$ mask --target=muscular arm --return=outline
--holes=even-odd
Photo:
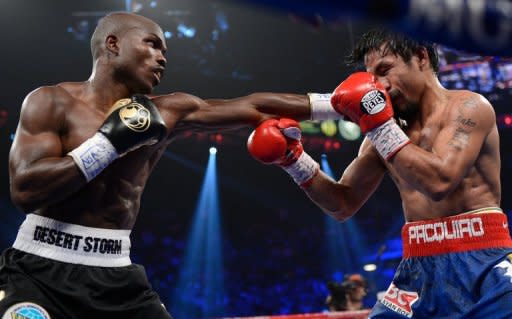
[[[443,127],[435,141],[431,153],[415,145],[410,144],[397,153],[391,163],[396,169],[398,175],[415,188],[433,200],[441,200],[454,191],[474,164],[488,135],[495,126],[495,115],[490,103],[480,96],[473,93],[452,104],[453,111],[449,114],[449,123]]]
[[[78,190],[86,182],[71,157],[63,156],[59,132],[62,125],[63,115],[56,105],[56,88],[39,88],[30,94],[25,100],[22,107],[19,123],[9,156],[10,187],[12,200],[22,211],[28,213],[61,200]]]
[[[178,114],[178,122],[177,129],[191,129],[205,131],[234,128],[245,126],[254,126],[267,119],[274,117],[286,117],[293,118],[297,120],[306,120],[310,118],[310,107],[307,95],[268,93],[255,93],[247,96],[231,99],[211,99],[203,100],[197,97],[183,93],[172,94],[156,97],[153,100],[160,110],[161,110],[162,116]]]
[[[386,169],[377,153],[367,139],[362,144],[359,154],[346,169],[338,183],[321,171],[315,176],[311,185],[305,189],[306,194],[325,212],[339,221],[343,221],[354,215],[374,192],[383,179]]]

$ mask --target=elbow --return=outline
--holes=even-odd
[[[350,198],[350,195],[338,195],[340,196],[335,196],[334,200],[323,202],[321,206],[320,206],[325,213],[333,218],[339,222],[345,222],[350,218],[358,211],[361,206],[361,203],[355,203],[351,201],[343,200],[339,200],[340,198],[344,199],[345,198]]]
[[[353,215],[348,215],[342,212],[331,212],[330,215],[337,221],[341,223],[346,221]]]
[[[453,188],[451,184],[447,183],[440,182],[433,185],[431,185],[427,191],[427,196],[432,200],[435,202],[438,202],[443,200],[452,192]]]
[[[341,209],[326,210],[324,209],[325,212],[339,222],[344,222],[346,221],[355,214],[355,211],[352,211],[345,208],[339,208]]]
[[[34,195],[30,192],[17,190],[12,187],[11,188],[11,200],[16,207],[20,210],[25,213],[29,213],[39,208],[36,200]]]

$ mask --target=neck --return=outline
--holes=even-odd
[[[359,310],[363,308],[363,306],[362,301],[355,301],[348,299],[347,302],[347,310]]]
[[[107,66],[98,59],[95,61],[92,72],[89,78],[86,82],[86,95],[91,97],[92,102],[100,108],[106,111],[119,99],[130,97],[132,94],[126,85],[115,80],[113,67]]]
[[[434,75],[428,79],[425,85],[424,92],[420,99],[419,104],[418,121],[423,125],[427,120],[433,112],[435,112],[439,105],[443,103],[445,99],[446,93],[446,89],[442,86],[437,77]]]

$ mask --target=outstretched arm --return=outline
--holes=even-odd
[[[304,95],[280,93],[255,93],[242,97],[230,99],[208,99],[204,100],[195,96],[183,93],[176,93],[152,98],[154,102],[158,107],[163,117],[168,121],[176,123],[176,129],[210,131],[222,129],[236,128],[244,126],[255,126],[267,119],[279,117],[288,117],[299,121],[311,119],[311,107],[308,95]]]

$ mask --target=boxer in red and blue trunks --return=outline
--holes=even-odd
[[[506,217],[500,209],[487,207],[500,207],[501,197],[499,137],[494,110],[491,104],[481,95],[465,90],[446,90],[437,79],[439,62],[435,48],[431,43],[417,41],[395,33],[377,30],[365,34],[352,51],[353,63],[363,63],[367,71],[352,74],[337,87],[330,98],[330,104],[325,103],[326,95],[310,94],[313,118],[331,118],[343,116],[358,124],[365,136],[357,156],[345,170],[338,182],[319,170],[319,165],[304,150],[300,141],[301,133],[299,124],[291,119],[269,120],[258,126],[248,140],[249,151],[257,160],[282,166],[324,212],[340,221],[348,219],[358,211],[378,187],[386,174],[391,177],[400,193],[406,225],[404,229],[404,259],[384,299],[377,303],[371,318],[512,318],[512,268],[507,258],[512,251]]]
[[[510,237],[506,215],[498,208],[487,208],[445,218],[407,223],[402,229],[403,249],[403,259],[398,268],[393,281],[383,297],[378,301],[369,318],[512,318],[512,241]]]

